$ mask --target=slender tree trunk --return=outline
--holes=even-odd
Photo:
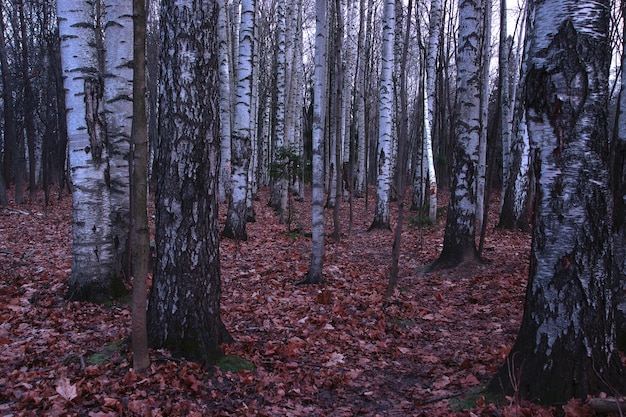
[[[131,245],[133,252],[132,334],[133,367],[136,372],[142,373],[146,371],[150,363],[147,338],[147,319],[146,315],[147,299],[147,281],[149,273],[150,247],[150,234],[147,209],[148,205],[148,161],[149,157],[146,110],[146,9],[145,0],[133,0],[133,17],[134,21],[133,40],[133,114],[131,134],[132,146],[132,207],[132,234]]]
[[[23,0],[16,3],[19,13],[21,39],[22,65],[22,71],[24,87],[24,96],[23,100],[24,112],[24,124],[26,133],[28,154],[28,162],[29,170],[28,174],[29,182],[29,197],[32,202],[36,199],[37,183],[37,176],[36,145],[34,116],[35,110],[35,100],[30,76],[31,66],[29,56],[28,38]]]
[[[385,0],[383,12],[383,37],[381,57],[382,61],[380,84],[379,109],[379,130],[377,159],[378,163],[377,192],[376,204],[373,223],[368,230],[385,229],[390,230],[390,195],[391,191],[393,152],[392,146],[394,94],[393,93],[394,44],[395,22],[395,0]]]
[[[160,112],[168,117],[159,117],[160,133],[156,167],[157,174],[155,234],[157,258],[148,310],[148,333],[150,346],[169,349],[175,355],[190,359],[215,363],[223,353],[220,344],[231,339],[220,317],[220,295],[221,291],[218,224],[218,182],[220,161],[219,124],[218,42],[217,35],[218,4],[216,0],[190,3],[185,0],[162,0],[160,17],[162,41]]]
[[[230,63],[231,59],[228,33],[229,29],[226,0],[219,0],[219,19],[218,23],[219,51],[220,63],[219,67],[220,95],[220,128],[221,162],[219,188],[220,201],[229,201],[232,191],[232,184],[233,178],[231,162],[231,142],[232,116]]]
[[[429,189],[429,217],[432,223],[436,223],[437,209],[437,196],[438,190],[436,173],[433,154],[433,137],[435,122],[435,108],[436,92],[435,88],[436,66],[436,61],[442,22],[441,19],[441,0],[431,0],[431,4],[429,16],[429,33],[427,49],[426,65],[426,88],[424,93],[426,114],[424,116],[424,137],[425,151],[428,169]]]
[[[252,65],[252,52],[254,45],[254,22],[255,6],[253,0],[243,0],[242,2],[237,74],[236,98],[234,124],[232,134],[232,191],[229,200],[227,219],[222,235],[226,237],[238,240],[247,240],[246,226],[247,214],[247,202],[248,174],[251,150],[251,123]]]
[[[17,139],[15,109],[13,97],[13,81],[10,72],[7,55],[5,33],[4,15],[0,13],[0,69],[2,72],[2,79],[3,85],[2,89],[3,99],[4,127],[4,150],[3,169],[5,183],[8,187],[16,172],[17,154]],[[18,184],[17,179],[15,179],[17,188]]]
[[[411,32],[411,24],[412,0],[408,0],[408,12],[406,20],[406,26],[403,31],[404,36],[400,58],[399,74],[400,78],[399,94],[399,111],[398,118],[400,121],[398,131],[398,171],[396,180],[398,213],[398,219],[394,233],[394,241],[392,251],[392,259],[390,268],[388,285],[386,291],[386,297],[390,297],[393,293],[398,281],[399,264],[404,215],[405,201],[405,193],[407,178],[407,164],[408,160],[407,156],[408,134],[408,105],[407,82],[407,62],[409,43],[409,36]]]
[[[323,282],[322,268],[323,270],[325,230],[324,219],[323,150],[325,117],[324,101],[326,84],[327,62],[327,17],[326,13],[327,7],[327,0],[316,0],[315,6],[316,16],[314,84],[313,112],[312,175],[312,250],[310,267],[304,279],[298,283],[305,284],[313,284]]]
[[[522,398],[547,404],[564,403],[573,397],[582,399],[605,392],[623,392],[626,387],[625,373],[616,348],[613,295],[618,286],[618,276],[613,274],[613,255],[611,237],[611,195],[608,185],[608,134],[607,130],[609,54],[608,29],[609,1],[584,4],[568,0],[534,3],[534,29],[531,36],[525,98],[529,130],[536,169],[536,198],[531,261],[524,313],[519,334],[506,362],[489,387],[495,391],[514,392]]]
[[[484,0],[483,13],[484,22],[482,28],[483,32],[481,45],[480,88],[481,92],[480,101],[480,130],[478,160],[477,188],[476,195],[476,229],[479,233],[483,228],[484,213],[486,208],[485,196],[485,192],[487,168],[488,123],[489,93],[489,77],[491,54],[491,0]]]

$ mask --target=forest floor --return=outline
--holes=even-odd
[[[348,228],[349,204],[341,202],[341,240],[327,237],[323,285],[295,286],[308,270],[310,259],[310,200],[293,203],[292,225],[279,224],[277,215],[267,206],[268,192],[264,189],[255,203],[256,222],[248,224],[248,242],[221,242],[222,318],[236,342],[223,347],[231,360],[217,369],[170,357],[166,351],[152,351],[152,365],[146,376],[131,372],[132,356],[128,342],[131,317],[128,303],[117,301],[105,306],[64,300],[71,265],[71,198],[67,196],[45,208],[42,200],[0,209],[0,416],[186,416],[496,416],[563,415],[563,407],[541,408],[509,398],[498,404],[480,394],[481,390],[503,364],[519,328],[527,279],[530,237],[528,233],[494,230],[495,212],[490,215],[482,263],[472,267],[427,274],[425,270],[441,250],[445,225],[445,208],[437,224],[420,226],[417,212],[407,212],[402,241],[398,285],[392,297],[385,298],[393,237],[391,230],[366,232],[373,218],[374,199],[354,199],[352,231]],[[333,210],[326,210],[327,235],[333,232]],[[246,359],[254,368],[242,371],[236,357]],[[393,204],[392,228],[398,216]],[[220,217],[223,225],[226,209],[222,206]],[[229,371],[228,364],[240,367]]]

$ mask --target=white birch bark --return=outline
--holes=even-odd
[[[424,107],[426,112],[424,116],[424,144],[426,161],[428,169],[429,193],[429,217],[433,224],[436,222],[437,208],[437,181],[433,153],[433,128],[435,117],[435,100],[436,96],[435,83],[436,60],[439,47],[439,38],[442,24],[441,15],[442,6],[440,0],[431,0],[429,18],[429,30],[427,47],[426,68],[426,86],[424,95],[425,99]]]
[[[379,94],[379,129],[377,158],[378,168],[376,202],[374,219],[370,229],[390,229],[390,196],[392,177],[393,128],[394,90],[393,79],[394,59],[395,11],[395,0],[385,0],[383,7],[381,65],[380,87]]]
[[[314,85],[314,92],[312,154],[312,248],[310,268],[306,276],[300,283],[316,283],[323,282],[322,268],[323,269],[325,231],[324,218],[324,186],[323,182],[324,176],[323,155],[325,119],[324,102],[322,98],[326,96],[327,52],[327,16],[326,12],[327,0],[316,0],[316,17]]]
[[[133,110],[132,93],[133,71],[132,67],[133,47],[132,41],[133,35],[132,3],[127,0],[104,0],[104,107],[106,114],[107,137],[109,150],[109,170],[111,194],[111,212],[112,236],[116,251],[116,263],[117,273],[130,273],[130,260],[127,252],[130,222],[130,139]]]
[[[237,70],[237,79],[234,114],[234,121],[232,133],[232,192],[229,202],[228,213],[223,235],[238,240],[247,240],[246,226],[247,212],[247,198],[248,176],[251,148],[251,137],[252,69],[252,56],[254,44],[254,17],[255,11],[254,0],[242,0],[240,30]]]
[[[357,78],[355,90],[355,106],[357,134],[356,181],[354,191],[356,197],[362,197],[366,191],[365,186],[367,144],[366,139],[365,96],[365,69],[366,65],[365,48],[366,22],[365,18],[367,13],[365,0],[360,0],[359,7],[359,29],[357,45],[357,65],[356,76]]]
[[[479,140],[481,125],[480,90],[480,64],[481,60],[480,47],[484,1],[463,0],[459,4],[459,22],[457,56],[457,95],[458,117],[456,121],[450,196],[450,202],[447,213],[446,227],[442,253],[430,268],[431,270],[454,267],[463,262],[475,260],[478,257],[475,240],[476,208],[476,191],[477,187]]]
[[[114,294],[114,273],[115,249],[111,238],[110,209],[110,191],[108,187],[108,158],[104,123],[100,116],[103,94],[96,49],[94,8],[86,7],[84,0],[62,0],[57,3],[61,41],[61,54],[65,88],[67,92],[66,100],[67,114],[69,170],[71,174],[73,217],[72,226],[73,248],[73,260],[68,292],[69,299],[85,299],[102,302]]]
[[[286,0],[279,0],[276,5],[277,19],[277,37],[278,41],[277,50],[276,77],[276,83],[277,97],[274,130],[273,143],[274,153],[273,162],[281,165],[285,163],[283,159],[278,157],[277,151],[285,147],[285,126],[286,108],[285,110],[287,96],[286,85],[287,72],[286,59]],[[280,212],[280,223],[286,222],[287,208],[287,182],[284,176],[272,179],[272,192],[270,205]]]
[[[232,116],[231,93],[231,78],[230,51],[228,27],[227,0],[219,0],[218,32],[219,44],[219,74],[220,96],[219,107],[220,105],[220,135],[221,161],[219,187],[219,196],[221,202],[227,201],[230,197],[232,193],[231,147]]]
[[[525,96],[528,129],[536,172],[536,196],[531,261],[524,313],[517,340],[493,384],[500,386],[524,399],[538,399],[546,405],[596,395],[609,389],[624,390],[624,370],[615,346],[615,327],[613,301],[618,277],[614,275],[612,243],[610,230],[611,206],[608,165],[608,78],[610,59],[608,33],[609,1],[585,2],[560,0],[534,3],[534,26],[531,36]],[[517,375],[514,388],[507,375]]]

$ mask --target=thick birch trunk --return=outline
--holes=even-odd
[[[457,83],[459,116],[457,120],[453,153],[450,204],[448,208],[443,250],[440,256],[430,268],[432,270],[454,267],[463,262],[476,260],[478,256],[475,241],[476,207],[476,192],[477,188],[479,140],[481,125],[480,99],[481,95],[480,82],[481,57],[479,44],[482,32],[484,1],[474,2],[465,0],[459,3],[459,18],[460,22],[458,40],[457,71]]]
[[[163,0],[161,8],[161,21],[162,47],[160,110],[165,117],[160,117],[160,133],[156,169],[158,175],[156,193],[156,236],[157,266],[155,270],[148,311],[148,328],[150,344],[154,347],[167,348],[175,354],[191,359],[213,363],[223,354],[219,344],[230,339],[220,316],[220,272],[218,226],[218,182],[220,158],[219,135],[219,100],[217,23],[218,13],[217,1],[211,0],[191,4],[185,0]]]
[[[607,124],[609,51],[608,36],[608,0],[592,4],[563,0],[534,4],[534,29],[531,36],[525,99],[532,150],[535,156],[536,180],[535,218],[529,279],[524,314],[518,337],[505,364],[491,384],[492,389],[513,393],[512,382],[518,396],[547,404],[564,403],[573,397],[584,399],[588,396],[611,391],[622,392],[626,386],[623,367],[615,347],[615,328],[612,292],[617,288],[617,277],[612,274],[611,195],[608,186],[608,139]]]
[[[110,177],[109,173],[106,132],[101,118],[103,86],[99,74],[95,37],[93,9],[87,8],[82,0],[66,0],[58,2],[58,11],[61,39],[61,53],[65,78],[68,138],[69,169],[71,174],[73,215],[73,261],[67,296],[71,299],[102,302],[119,294],[124,289],[120,277],[116,275],[115,252],[110,224]]]

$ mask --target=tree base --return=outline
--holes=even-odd
[[[391,229],[390,225],[388,221],[386,222],[379,220],[375,220],[370,226],[367,230],[369,232],[375,230],[384,230],[391,231]]]
[[[247,234],[244,226],[243,230],[237,229],[230,227],[228,223],[227,222],[224,229],[220,235],[224,238],[232,239],[230,240],[247,241],[248,239]]]
[[[325,282],[323,278],[322,274],[311,274],[309,271],[302,280],[296,282],[295,285],[298,286],[302,285],[319,284],[324,284]]]
[[[426,272],[433,272],[443,270],[456,268],[463,265],[473,265],[482,264],[483,262],[478,253],[477,249],[474,247],[463,248],[465,247],[448,248],[447,251],[445,247],[437,260],[426,269]]]

